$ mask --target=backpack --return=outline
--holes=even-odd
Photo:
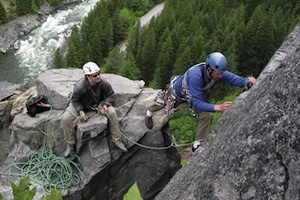
[[[28,98],[26,105],[27,110],[27,114],[32,117],[35,117],[36,113],[39,113],[50,110],[50,107],[46,98],[47,97],[41,96],[37,96],[39,97],[32,97]]]

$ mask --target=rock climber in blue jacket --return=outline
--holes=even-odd
[[[194,115],[200,118],[197,129],[195,140],[193,143],[193,152],[200,146],[200,141],[203,141],[208,135],[210,126],[212,122],[214,112],[223,112],[231,106],[232,102],[230,101],[219,104],[212,104],[209,102],[208,91],[214,84],[225,83],[243,88],[253,85],[257,80],[253,77],[242,77],[228,71],[227,70],[228,63],[226,58],[221,52],[214,52],[209,54],[205,62],[197,64],[188,69],[185,74],[173,78],[169,84],[168,91],[166,90],[164,97],[164,103],[154,101],[148,108],[145,118],[145,124],[151,130],[153,126],[152,114],[156,111],[161,109],[166,106],[170,106],[170,98],[174,97],[171,101],[172,107],[185,102],[189,102]]]

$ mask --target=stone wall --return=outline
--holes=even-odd
[[[259,77],[257,82],[250,91],[242,94],[234,102],[230,109],[225,112],[203,147],[196,151],[189,163],[175,174],[169,183],[155,199],[160,200],[196,199],[215,200],[250,200],[254,199],[291,200],[300,199],[300,137],[299,133],[300,127],[299,115],[300,107],[300,24],[298,24],[288,38],[275,53]]]

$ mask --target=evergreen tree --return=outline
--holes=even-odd
[[[65,66],[65,64],[62,56],[60,52],[59,48],[58,48],[55,53],[54,59],[53,62],[53,67],[56,68],[64,68]]]
[[[104,37],[105,37],[103,33],[104,32],[103,27],[101,20],[94,20],[90,30],[90,34],[89,34],[91,38],[89,39],[89,43],[91,46],[92,52],[92,61],[101,65],[104,63],[104,59],[103,54],[108,54],[106,53],[110,50],[106,49],[104,49],[105,46],[103,45]],[[99,19],[98,16],[97,19]]]
[[[67,63],[67,67],[82,68],[80,67],[84,64],[82,51],[81,46],[82,46],[78,28],[76,25],[72,28],[72,32],[68,42],[68,50],[66,58]]]
[[[113,27],[114,37],[115,44],[125,39],[126,33],[127,31],[122,19],[120,15],[119,14],[119,10],[118,10],[114,12],[112,19],[113,23]]]
[[[139,53],[140,53],[137,60],[138,67],[139,67],[143,77],[144,82],[145,81],[146,85],[153,77],[155,67],[156,55],[156,43],[154,29],[151,29],[146,32],[144,32],[145,36],[146,37],[143,37],[142,45]]]
[[[127,54],[124,66],[121,68],[120,75],[128,78],[132,80],[140,80],[142,77],[141,71],[140,70],[136,65],[134,57],[132,53],[131,52]]]
[[[122,67],[123,69],[124,63],[125,61],[124,56],[121,52],[120,54],[119,48],[117,45],[109,54],[108,58],[105,59],[104,71],[102,72],[106,73],[119,74],[119,73]]]
[[[170,79],[171,78],[173,69],[172,70],[173,65],[173,61],[174,62],[172,58],[173,52],[173,48],[172,43],[170,35],[163,44],[162,47],[162,48],[158,56],[156,64],[155,76],[156,82],[159,88],[165,88],[166,84],[169,83]]]
[[[59,4],[63,2],[63,0],[47,0],[47,3],[48,1],[50,5],[53,6],[59,5]],[[42,2],[44,1],[42,0],[38,0]]]
[[[261,23],[257,30],[256,36],[257,40],[256,48],[257,50],[257,58],[258,56],[257,62],[253,63],[254,67],[253,72],[254,76],[258,76],[260,73],[264,68],[273,54],[275,49],[274,42],[275,39],[274,34],[275,24],[272,19],[271,15],[266,15],[261,21]]]
[[[141,43],[140,40],[141,35],[141,31],[140,20],[134,27],[134,28],[129,35],[128,40],[126,41],[128,41],[126,49],[126,52],[131,53],[132,53],[135,59],[137,54],[139,48],[140,48]]]
[[[128,7],[131,9],[135,12],[136,12],[137,16],[142,16],[142,14],[146,12],[150,8],[152,4],[151,5],[149,0],[132,0],[130,1],[129,2]]]
[[[102,40],[103,47],[102,45],[103,51],[102,50],[103,57],[107,57],[108,56],[108,52],[113,49],[114,42],[113,35],[114,37],[113,30],[113,24],[111,19],[108,19],[107,23],[103,26],[105,26],[103,32],[103,42]]]
[[[7,17],[6,12],[2,3],[0,1],[0,24],[6,22],[7,21]]]
[[[246,26],[243,43],[240,47],[240,51],[242,52],[239,57],[239,61],[240,65],[238,67],[239,71],[243,74],[247,75],[251,75],[258,76],[258,71],[262,69],[260,60],[263,58],[262,51],[264,51],[269,42],[269,39],[264,37],[265,38],[258,38],[260,37],[258,31],[259,29],[263,29],[260,31],[264,31],[265,28],[262,25],[263,21],[267,18],[267,16],[264,5],[260,4],[255,10],[252,16]]]
[[[123,24],[124,28],[126,31],[126,35],[128,35],[128,34],[127,30],[128,32],[134,24],[136,20],[135,16],[134,16],[133,12],[131,12],[128,8],[125,8],[121,9],[119,14],[121,19],[122,19]]]
[[[184,48],[182,47],[184,46],[185,48],[182,53],[178,54],[177,58],[175,62],[173,71],[173,75],[179,75],[184,74],[187,69],[193,65],[192,62],[191,54],[192,50],[190,46],[183,45],[180,48]]]
[[[21,16],[19,15],[24,15],[28,13],[34,13],[36,8],[36,6],[34,0],[15,0],[16,10],[18,15]]]

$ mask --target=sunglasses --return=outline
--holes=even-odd
[[[89,75],[95,78],[96,77],[99,75],[100,77],[100,73],[97,73],[93,75]]]

